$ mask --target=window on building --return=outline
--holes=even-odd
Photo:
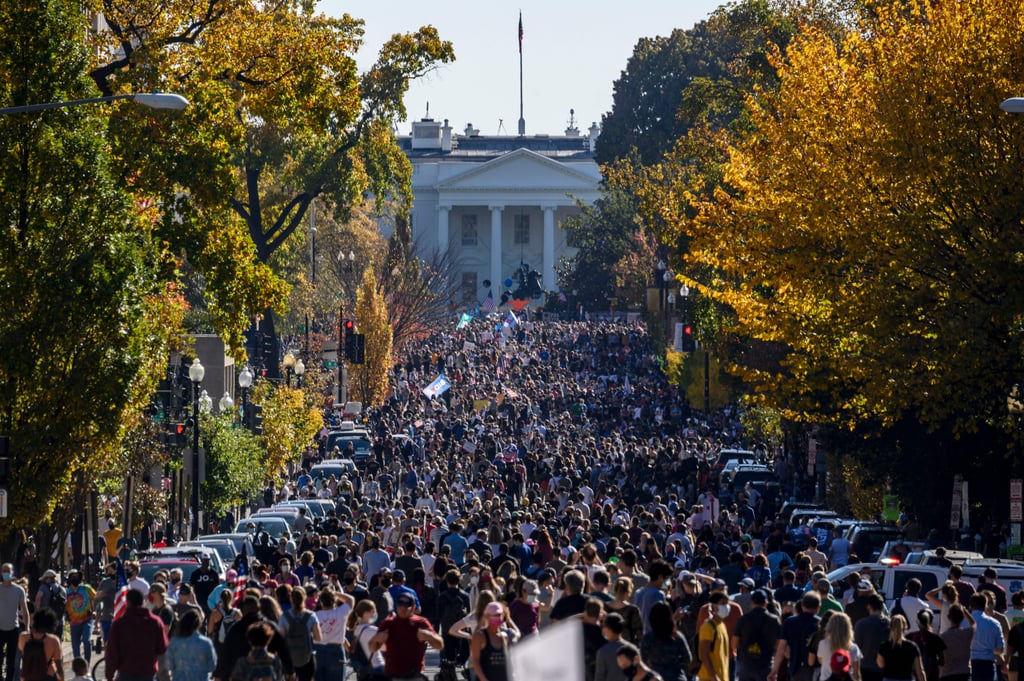
[[[463,246],[475,246],[478,244],[477,221],[477,216],[474,214],[465,214],[461,216],[462,224],[462,235],[461,242]]]
[[[461,294],[463,303],[471,303],[476,301],[477,295],[477,272],[462,272]]]
[[[514,245],[528,245],[530,242],[530,224],[529,215],[514,215]]]

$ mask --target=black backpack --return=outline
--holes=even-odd
[[[438,599],[438,607],[440,614],[440,633],[445,636],[453,625],[468,615],[470,606],[469,599],[457,589],[447,588]]]

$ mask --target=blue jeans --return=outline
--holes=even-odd
[[[102,639],[105,645],[106,641],[107,642],[112,625],[112,620],[101,620],[100,622],[102,634]]]
[[[316,664],[314,676],[314,681],[342,681],[345,677],[346,660],[343,647],[339,645],[314,644],[314,649]]]
[[[71,641],[74,657],[83,657],[87,662],[91,662],[92,643],[91,642],[91,634],[93,627],[93,621],[90,619],[80,624],[74,624],[70,626]],[[80,654],[82,650],[84,644],[84,655]]]

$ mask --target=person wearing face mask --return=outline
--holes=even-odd
[[[515,642],[513,632],[505,626],[506,619],[504,606],[498,601],[487,604],[484,610],[483,626],[474,634],[471,643],[471,665],[478,681],[507,681],[509,677],[507,667],[508,646]]]
[[[88,664],[91,660],[91,635],[93,623],[93,612],[96,608],[96,592],[89,584],[83,584],[81,571],[73,570],[68,574],[68,582],[66,607],[70,628],[73,653],[75,658],[84,657]]]
[[[149,592],[150,585],[147,581],[139,576],[139,566],[138,562],[133,561],[125,563],[125,573],[128,580],[128,585],[129,589],[137,590],[141,593],[145,594]]]
[[[352,640],[350,646],[349,660],[360,681],[365,679],[383,675],[385,663],[384,657],[380,645],[374,645],[373,640],[378,631],[377,623],[378,619],[377,611],[372,601],[368,600],[360,600],[349,614],[347,624],[348,630],[352,632]]]
[[[274,579],[279,585],[286,584],[292,586],[293,588],[300,587],[301,583],[299,579],[291,570],[291,563],[288,559],[282,558],[278,564],[279,572]]]
[[[617,663],[624,676],[627,681],[663,681],[661,677],[644,663],[637,648],[630,644],[626,643],[619,649],[616,658]]]
[[[525,579],[519,587],[519,597],[508,605],[509,617],[524,637],[537,634],[540,615],[540,603],[538,602],[539,586],[534,580]]]
[[[104,576],[98,588],[97,596],[100,607],[100,622],[103,642],[106,643],[113,619],[114,602],[119,589],[117,583],[117,570],[115,565],[108,563],[104,569]]]
[[[726,595],[727,599],[728,611],[721,617],[727,630],[728,641],[731,640],[735,633],[737,624],[743,613],[741,606],[728,598],[728,588],[724,580],[716,579],[711,584],[711,594],[722,593]],[[704,621],[711,616],[714,606],[710,602],[698,611],[697,624],[699,630]],[[729,667],[731,680],[735,678],[736,659],[730,652]]]
[[[725,621],[731,611],[728,595],[723,591],[712,592],[709,604],[711,617],[700,625],[698,634],[699,656],[701,664],[698,674],[699,681],[724,681],[728,679],[729,669],[729,636]]]
[[[13,565],[5,562],[0,569],[3,581],[0,587],[0,660],[3,660],[5,667],[5,681],[12,681],[14,677],[15,665],[20,627],[29,625],[30,620],[25,590],[19,585],[14,583]]]

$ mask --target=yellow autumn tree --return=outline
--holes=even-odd
[[[365,336],[365,352],[364,363],[350,366],[350,381],[355,399],[368,406],[379,406],[387,396],[388,384],[388,374],[392,364],[392,331],[388,315],[387,305],[374,273],[371,269],[366,269],[360,286],[357,293],[356,316],[358,332]]]
[[[885,426],[909,414],[927,425],[953,421],[966,428],[1006,413],[1006,397],[1024,375],[1021,312],[1024,307],[1024,229],[1024,118],[1002,113],[998,106],[1005,97],[1024,93],[1024,2],[988,0],[966,3],[912,0],[874,6],[871,16],[840,40],[812,28],[804,30],[774,62],[779,74],[778,89],[750,93],[746,100],[749,128],[723,143],[724,173],[713,188],[688,170],[694,158],[679,154],[663,163],[643,190],[646,206],[690,239],[687,266],[707,276],[687,282],[731,309],[736,318],[730,333],[786,348],[776,369],[736,367],[765,403],[783,408],[786,418],[830,421],[851,425],[871,421]]]
[[[304,449],[311,445],[314,437],[323,426],[322,411],[311,403],[312,396],[301,389],[295,389],[263,379],[254,388],[252,398],[253,404],[262,406],[263,443],[266,448],[265,476],[270,480],[285,472],[288,464],[298,462]]]

